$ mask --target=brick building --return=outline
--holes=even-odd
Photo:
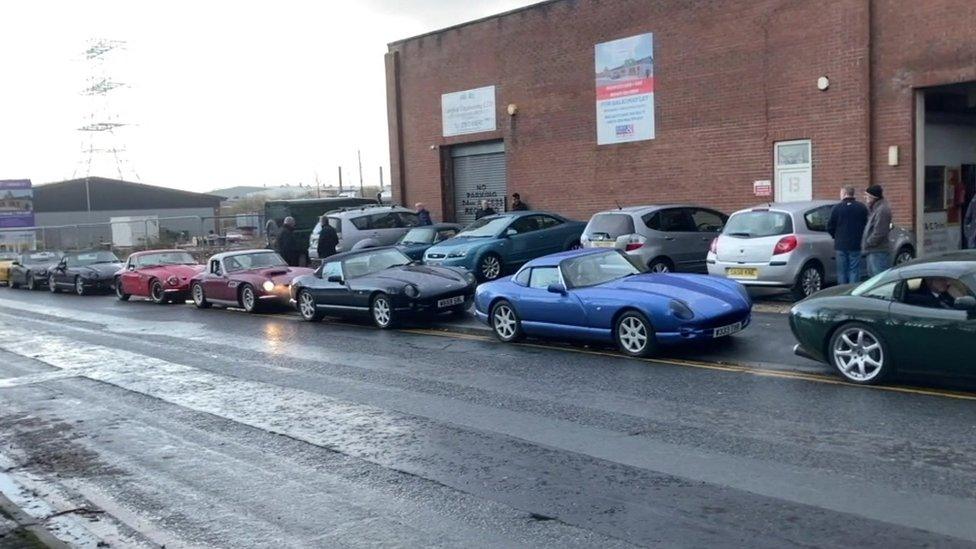
[[[597,210],[628,204],[691,201],[729,211],[772,199],[835,198],[841,184],[884,184],[898,223],[915,228],[929,251],[957,246],[961,212],[973,195],[976,170],[976,5],[973,0],[743,0],[709,1],[665,0],[554,0],[390,44],[385,60],[394,198],[406,203],[425,201],[438,218],[468,221],[472,206],[485,197],[505,207],[504,197],[518,191],[533,206],[584,219]],[[653,85],[651,137],[615,144],[598,144],[597,126],[605,123],[597,107],[599,78],[611,83],[628,67],[648,60],[632,58],[617,67],[595,65],[594,52],[613,40],[652,33],[652,72],[645,71]],[[616,124],[616,135],[626,141],[641,130],[639,125]],[[761,195],[766,180],[774,197]]]

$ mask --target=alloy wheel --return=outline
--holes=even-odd
[[[626,352],[636,355],[643,353],[648,344],[649,338],[647,327],[641,319],[635,316],[629,316],[621,321],[618,326],[617,332],[618,340]]]
[[[904,250],[899,252],[895,259],[895,265],[901,265],[910,261],[914,259],[914,255],[910,251]]]
[[[515,338],[518,332],[518,322],[514,311],[508,304],[504,303],[495,307],[492,316],[492,325],[498,337],[505,341],[509,341]]]
[[[501,272],[501,267],[500,260],[495,255],[488,255],[482,259],[481,270],[482,275],[485,280],[493,280],[499,276]]]
[[[80,296],[85,294],[84,285],[82,279],[79,277],[75,279],[75,288],[76,294]]]
[[[30,291],[34,291],[36,288],[36,282],[34,277],[33,274],[29,274],[27,278],[26,283],[26,288]]]
[[[55,278],[52,274],[48,280],[48,288],[51,293],[56,293],[59,291],[55,282]]]
[[[373,318],[378,327],[384,328],[389,326],[391,321],[391,307],[388,298],[380,296],[373,301]]]
[[[811,267],[805,270],[801,278],[803,292],[806,297],[820,291],[823,287],[823,277],[818,269]]]
[[[255,305],[255,299],[254,290],[249,286],[245,286],[241,293],[241,302],[244,309],[249,312],[253,312]]]
[[[667,273],[671,272],[670,266],[666,262],[661,261],[651,264],[649,271],[652,273]]]
[[[848,327],[836,337],[832,352],[835,364],[842,375],[853,381],[861,383],[869,383],[879,376],[883,372],[885,365],[885,354],[881,343],[876,336],[866,329],[859,326]]]
[[[205,308],[210,307],[206,299],[202,285],[198,283],[192,285],[191,292],[194,303],[198,308]]]
[[[303,318],[310,320],[314,318],[317,310],[314,300],[308,291],[302,291],[299,295],[299,309]]]
[[[164,293],[161,282],[160,283],[158,280],[153,282],[150,291],[152,300],[157,303],[162,303],[164,300]]]

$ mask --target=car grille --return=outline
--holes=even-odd
[[[433,259],[443,259],[445,256],[445,254],[439,253],[431,253],[427,255],[428,258]]]

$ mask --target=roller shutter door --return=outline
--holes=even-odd
[[[499,213],[505,210],[507,190],[504,146],[502,142],[457,146],[452,149],[454,187],[456,222],[465,225],[475,220],[475,214],[480,205],[480,201],[484,199]]]

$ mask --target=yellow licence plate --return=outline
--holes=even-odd
[[[727,268],[726,273],[729,278],[752,279],[758,279],[758,269],[754,268]]]

